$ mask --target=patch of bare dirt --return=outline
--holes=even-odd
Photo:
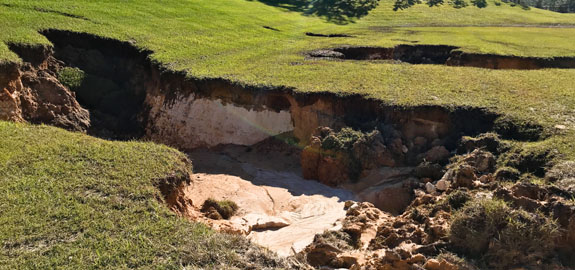
[[[345,215],[344,202],[355,198],[350,191],[329,187],[317,182],[303,179],[299,170],[296,148],[279,152],[261,149],[261,144],[253,147],[246,147],[230,145],[212,149],[198,149],[189,153],[194,165],[196,173],[192,177],[190,185],[186,187],[184,193],[186,198],[190,198],[194,209],[200,209],[204,201],[209,198],[234,201],[239,207],[238,213],[229,220],[210,220],[197,211],[190,215],[192,219],[201,221],[219,230],[247,235],[249,239],[284,256],[292,255],[300,251],[311,242],[316,234],[331,229],[337,229]]]

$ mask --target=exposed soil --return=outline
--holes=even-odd
[[[455,189],[479,189],[490,196],[497,187],[490,184],[497,178],[495,164],[503,146],[496,133],[474,138],[467,137],[494,131],[509,139],[536,140],[542,138],[542,128],[535,124],[521,125],[481,108],[428,106],[404,107],[389,105],[359,96],[342,97],[331,93],[301,94],[292,89],[242,86],[226,80],[186,78],[185,74],[167,70],[148,59],[150,52],[138,50],[132,44],[79,33],[50,30],[42,33],[54,44],[54,48],[31,48],[15,45],[10,48],[24,59],[24,65],[13,64],[0,66],[0,119],[52,124],[110,139],[142,139],[170,145],[187,152],[194,163],[194,175],[160,186],[164,199],[174,211],[195,221],[203,222],[219,230],[247,235],[250,239],[283,255],[304,252],[310,264],[326,265],[331,263],[320,258],[337,256],[337,266],[367,265],[356,257],[353,262],[339,251],[318,242],[315,235],[326,230],[343,231],[360,243],[360,252],[373,265],[381,264],[377,250],[402,247],[411,253],[407,258],[391,262],[421,265],[444,244],[451,210],[433,212],[426,220],[412,224],[417,217],[413,212],[417,206],[433,204]],[[558,59],[548,62],[538,59],[514,59],[497,56],[483,57],[458,53],[455,47],[402,45],[394,48],[347,47],[319,53],[338,58],[365,60],[392,59],[415,64],[479,65],[492,68],[572,67],[572,59]],[[235,201],[240,211],[228,220],[215,220],[199,210],[208,198]],[[66,68],[74,68],[84,74],[79,85],[66,87],[57,77]],[[542,162],[508,164],[521,172],[530,172],[525,167],[530,164],[542,167],[548,159],[541,157]],[[397,236],[406,237],[407,232],[426,232],[408,239],[413,242],[399,241]],[[513,196],[501,191],[506,200],[513,201]],[[561,210],[571,214],[571,208],[562,206]],[[376,237],[392,240],[382,244]],[[532,204],[533,209],[545,209],[540,205]],[[309,260],[320,253],[318,262]],[[555,214],[555,210],[546,208],[547,213]],[[366,202],[358,205],[347,200]],[[568,219],[562,226],[572,226]],[[458,152],[462,155],[450,160]]]
[[[319,37],[335,38],[348,37],[353,37],[353,36],[345,34],[325,34],[309,32],[305,32],[306,36]]]
[[[43,47],[19,46],[11,45],[10,48],[20,55],[25,64],[7,63],[0,66],[0,120],[22,121],[26,120],[33,123],[45,123],[77,131],[85,131],[89,126],[90,113],[79,105],[73,92],[72,92],[59,82],[55,70],[62,64],[52,56],[52,52],[49,48]]]
[[[283,256],[294,255],[311,243],[316,233],[341,227],[341,221],[345,217],[344,202],[355,198],[351,192],[342,189],[332,188],[317,182],[302,179],[297,152],[289,149],[270,149],[269,142],[265,142],[252,147],[230,145],[217,147],[216,149],[198,149],[189,153],[194,165],[195,172],[191,184],[185,191],[187,197],[192,198],[194,208],[198,210],[206,199],[211,198],[231,200],[237,203],[240,209],[237,215],[229,220],[207,220],[213,226],[232,233],[240,233]]]
[[[491,69],[520,69],[525,70],[551,68],[557,68],[566,69],[575,68],[575,57],[569,57],[542,58],[534,57],[526,57],[485,54],[465,53],[460,51],[458,47],[442,45],[398,45],[392,48],[378,47],[343,47],[331,49],[318,50],[309,53],[309,57],[320,58],[329,58],[353,60],[394,60],[414,64],[435,64],[453,66],[477,67]]]

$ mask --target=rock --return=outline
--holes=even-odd
[[[476,171],[480,173],[490,173],[494,172],[496,164],[495,158],[493,154],[489,152],[477,149],[471,153],[467,155],[463,158],[463,161],[475,168]]]
[[[426,258],[424,255],[420,254],[415,254],[415,255],[411,257],[408,261],[411,264],[423,264],[425,262]]]
[[[432,163],[441,162],[446,162],[450,155],[450,152],[443,146],[435,146],[427,152],[426,152],[425,156],[425,160]]]
[[[463,164],[454,169],[453,177],[452,182],[453,180],[453,186],[457,188],[458,187],[474,188],[474,181],[476,181],[477,177],[475,174],[475,172],[474,168],[468,165],[464,164]]]
[[[431,194],[435,193],[436,191],[436,186],[429,182],[427,183],[426,183],[425,187],[427,192]]]
[[[480,182],[484,184],[487,184],[493,182],[495,180],[493,175],[492,174],[488,174],[486,175],[482,175],[479,179]]]
[[[442,259],[443,260],[439,261],[435,259],[430,259],[424,264],[424,268],[427,270],[458,270],[458,267]]]
[[[449,246],[447,242],[438,241],[433,243],[421,245],[414,250],[414,252],[423,254],[427,256],[434,256],[439,255],[441,251],[445,249]]]
[[[219,220],[211,222],[210,225],[214,230],[225,233],[237,235],[248,235],[251,231],[251,229],[243,219],[238,217],[233,217],[229,220]]]
[[[343,253],[338,255],[336,259],[336,267],[347,269],[357,266],[364,265],[365,263],[365,255],[359,252],[345,252]]]
[[[412,256],[411,252],[405,249],[406,248],[399,247],[397,247],[392,250],[401,256],[399,257],[403,260],[407,260],[411,258]]]
[[[434,202],[435,196],[433,195],[427,194],[425,192],[423,196],[417,196],[415,200],[411,203],[410,208],[419,206],[420,205],[429,204],[433,202]],[[422,190],[421,192],[423,193]]]
[[[389,215],[374,207],[374,204],[362,202],[357,204],[357,207],[351,208],[347,211],[347,215],[344,221],[342,230],[350,235],[354,241],[362,248],[366,248],[377,235],[379,226],[390,219],[390,215]]]
[[[356,202],[349,200],[347,201],[345,201],[344,205],[344,209],[346,210],[350,208],[355,204],[356,204]]]
[[[439,261],[435,259],[430,259],[424,264],[424,268],[428,270],[441,270]]]
[[[419,181],[415,180],[411,181],[405,179],[405,182],[395,184],[378,186],[367,189],[356,195],[363,201],[368,201],[373,203],[378,208],[392,214],[401,214],[409,205],[413,201],[414,197],[413,186]]]
[[[305,249],[306,259],[309,264],[315,267],[326,266],[330,266],[335,259],[337,258],[338,254],[343,252],[341,250],[329,244],[325,243],[321,243],[317,244],[313,244],[309,246]]]
[[[559,130],[564,130],[568,128],[564,125],[555,125],[554,127]]]
[[[436,186],[436,189],[440,191],[445,191],[450,188],[450,183],[446,180],[442,179],[438,181],[435,186]]]
[[[435,242],[443,239],[448,235],[451,216],[450,214],[442,210],[441,210],[433,217],[429,217],[425,220],[426,230],[428,234],[427,242]]]
[[[265,215],[266,214],[256,214],[252,213],[244,216],[243,219],[245,220],[252,230],[278,229],[285,227],[290,225],[290,223],[283,219],[283,218]]]
[[[393,263],[394,262],[399,261],[401,260],[401,256],[396,252],[393,250],[390,250],[386,251],[383,258],[382,259],[387,262]]]
[[[309,241],[305,240],[301,241],[299,241],[292,244],[291,250],[291,254],[297,254],[305,250],[305,248],[309,245]]]

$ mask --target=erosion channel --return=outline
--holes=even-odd
[[[245,86],[221,79],[196,79],[165,69],[149,60],[150,52],[139,50],[129,43],[78,33],[51,30],[42,32],[55,47],[10,46],[24,60],[24,64],[3,66],[0,78],[0,89],[5,89],[0,99],[0,119],[50,124],[110,139],[142,139],[170,145],[188,153],[194,165],[194,174],[181,185],[163,192],[170,207],[190,219],[203,222],[219,230],[246,235],[258,243],[286,256],[300,252],[313,241],[315,235],[326,230],[340,230],[352,201],[368,202],[391,215],[400,215],[416,198],[415,189],[424,189],[432,182],[433,189],[441,187],[438,183],[444,176],[450,158],[456,154],[463,136],[473,136],[492,131],[513,139],[538,140],[540,127],[532,126],[532,133],[521,133],[511,124],[500,130],[494,123],[500,116],[480,108],[448,108],[437,106],[404,107],[389,105],[359,96],[340,97],[330,93],[300,93],[288,88]],[[234,201],[239,207],[237,214],[228,219],[215,218],[202,210],[203,203],[209,198]]]

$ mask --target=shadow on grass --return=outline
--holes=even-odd
[[[267,5],[278,7],[290,11],[303,13],[305,15],[316,15],[324,18],[329,22],[337,24],[346,24],[354,22],[355,20],[367,15],[370,11],[378,5],[379,0],[358,1],[356,0],[246,0],[249,1],[258,1]]]

